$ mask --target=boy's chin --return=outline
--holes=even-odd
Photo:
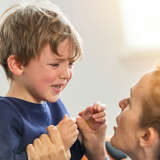
[[[59,98],[59,96],[55,96],[51,98],[46,101],[53,103],[56,102]]]
[[[52,96],[52,95],[44,97],[43,100],[43,101],[52,103],[56,102],[59,98],[59,94],[57,95]]]

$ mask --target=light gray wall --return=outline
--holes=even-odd
[[[137,59],[132,57],[128,58],[121,55],[121,52],[124,46],[123,41],[123,32],[118,4],[116,0],[54,0],[55,4],[57,4],[67,16],[79,32],[83,40],[84,50],[84,58],[75,65],[74,70],[73,78],[68,87],[64,91],[61,96],[64,102],[72,116],[77,116],[78,112],[87,106],[98,100],[99,100],[107,105],[106,115],[108,122],[108,134],[111,135],[113,134],[113,127],[115,123],[115,117],[119,112],[118,105],[118,101],[123,97],[129,96],[129,92],[130,88],[142,74],[146,70],[150,69],[155,59],[154,57],[139,58]],[[0,91],[1,95],[5,95],[8,88],[8,83],[4,76],[4,72],[0,70],[1,83],[0,84]],[[6,0],[2,3],[1,1],[1,11],[15,1],[10,2],[10,0]]]

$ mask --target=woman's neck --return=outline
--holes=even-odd
[[[158,160],[155,156],[154,152],[152,151],[153,152],[149,151],[143,151],[139,152],[134,152],[137,154],[131,155],[130,156],[131,160]]]

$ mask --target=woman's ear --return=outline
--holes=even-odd
[[[141,134],[139,138],[139,145],[144,148],[145,147],[147,147],[157,144],[158,140],[159,142],[159,137],[158,132],[152,127],[148,127],[150,128],[144,129],[141,133]]]
[[[10,70],[13,74],[13,75],[18,76],[22,74],[23,73],[23,69],[24,69],[23,65],[21,65],[21,63],[16,59],[15,55],[10,55],[7,60],[8,66]]]

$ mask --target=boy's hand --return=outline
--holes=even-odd
[[[65,115],[63,119],[64,120],[61,120],[57,126],[57,128],[59,132],[61,135],[65,148],[66,151],[70,149],[70,148],[74,143],[76,140],[78,136],[79,132],[77,128],[77,124],[73,121],[75,120],[73,120],[66,115]]]
[[[48,136],[47,134],[43,134],[38,138],[34,140],[33,144],[29,144],[27,147],[27,150],[28,160],[69,160],[71,156],[70,153],[70,151],[65,151],[61,137],[56,127],[50,126],[47,128],[48,132]]]
[[[87,107],[86,109],[79,113],[79,117],[80,115],[87,123],[91,129],[97,130],[101,125],[105,123],[106,119],[105,109],[105,105],[100,103],[101,102],[97,102],[95,103],[91,106]]]

